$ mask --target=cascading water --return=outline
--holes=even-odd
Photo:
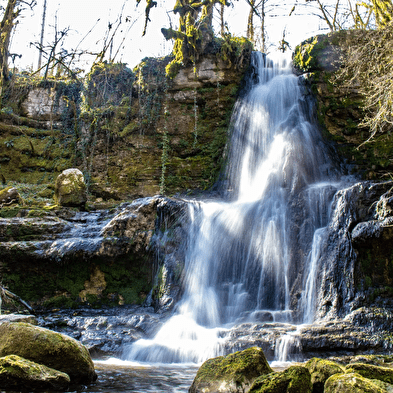
[[[291,292],[301,276],[299,287],[301,297],[297,311],[298,321],[312,322],[316,292],[315,281],[318,265],[318,251],[328,219],[329,204],[335,189],[333,170],[318,131],[310,122],[297,77],[292,73],[288,62],[274,63],[259,53],[254,53],[252,58],[253,74],[253,86],[247,95],[237,103],[232,120],[232,135],[228,156],[229,201],[189,202],[191,220],[185,266],[184,294],[173,315],[152,340],[139,340],[124,351],[124,358],[152,362],[199,362],[222,353],[222,331],[229,328],[236,322],[267,315],[281,321],[292,321]]]

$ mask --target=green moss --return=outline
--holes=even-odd
[[[249,390],[250,393],[268,393],[272,392],[289,393],[310,393],[313,391],[313,387],[310,374],[307,368],[302,366],[292,366],[284,371],[271,373],[257,378]]]
[[[355,364],[350,364],[346,366],[346,373],[356,373],[360,375],[365,378],[372,379],[376,379],[393,385],[393,370],[392,368],[377,366],[369,364],[357,363],[353,363]]]
[[[347,374],[336,374],[332,376],[326,381],[325,386],[325,393],[383,393],[387,391],[383,389],[376,384],[372,381],[363,377],[359,374],[355,373],[349,373]]]
[[[313,52],[318,49],[318,37],[316,36],[310,38],[303,42],[295,48],[294,58],[293,62],[295,67],[303,72],[307,72],[311,70],[316,68],[317,64],[316,56]]]
[[[323,388],[326,381],[329,377],[337,373],[343,373],[343,368],[338,364],[329,360],[316,358],[312,358],[304,365],[309,371],[311,375],[311,382],[313,386],[313,392],[315,393],[319,392],[323,392]]]

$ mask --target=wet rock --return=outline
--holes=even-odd
[[[200,368],[189,390],[190,393],[228,392],[246,392],[250,391],[250,387],[255,379],[262,375],[270,373],[273,371],[268,364],[263,352],[260,348],[253,347],[241,352],[237,352],[224,357],[223,356],[207,360]]]
[[[36,317],[31,315],[13,314],[8,314],[4,315],[0,315],[0,324],[4,323],[5,322],[23,322],[35,325],[37,325],[37,321]]]
[[[384,393],[388,392],[378,383],[363,377],[359,374],[355,373],[349,373],[345,374],[336,374],[332,376],[326,381],[324,393]]]
[[[28,360],[15,355],[11,355],[0,358],[0,385],[2,390],[13,391],[66,391],[70,383],[70,379],[67,374]]]
[[[311,382],[313,386],[313,393],[324,393],[324,385],[327,379],[331,376],[338,373],[343,373],[343,368],[338,364],[329,360],[316,358],[312,358],[304,365],[309,371],[311,375]]]
[[[302,366],[293,366],[282,372],[276,372],[265,375],[258,378],[253,383],[249,392],[254,393],[312,393],[312,388],[311,377],[307,368]]]
[[[41,240],[53,239],[70,226],[67,222],[56,217],[47,217],[45,218],[12,218],[6,219],[0,218],[0,241],[37,240],[37,239]]]
[[[80,170],[75,168],[71,168],[63,171],[57,178],[55,184],[55,202],[61,206],[72,207],[84,207],[86,203],[87,199],[86,187],[85,180],[83,174]]]
[[[370,182],[362,182],[341,190],[335,195],[332,206],[332,218],[327,230],[327,237],[321,251],[321,270],[320,281],[317,285],[320,289],[318,294],[317,317],[326,317],[330,318],[343,317],[357,307],[372,303],[367,300],[367,295],[361,290],[366,290],[368,286],[375,284],[379,286],[390,286],[393,281],[393,270],[386,266],[386,260],[393,252],[391,239],[393,235],[391,217],[381,220],[377,219],[376,206],[381,197],[391,189],[393,182],[374,183]],[[363,296],[363,305],[359,301],[359,296]],[[365,279],[368,275],[367,286]]]
[[[27,323],[17,322],[9,323],[7,322],[0,325],[0,356],[17,355],[32,361],[63,372],[69,375],[72,383],[91,383],[97,378],[92,360],[88,351],[84,346],[77,341],[67,336],[39,327],[34,326]]]
[[[16,188],[14,187],[8,187],[1,190],[0,191],[0,207],[10,205],[14,203],[19,203],[21,199],[19,194]]]
[[[65,310],[47,314],[39,318],[38,322],[40,326],[65,334],[78,340],[88,349],[92,356],[99,357],[105,355],[119,355],[119,353],[125,346],[138,340],[152,337],[161,327],[165,318],[163,315],[154,313],[152,308],[137,306],[124,306],[122,307],[107,308],[94,310],[90,309],[81,309],[77,311],[69,311]]]

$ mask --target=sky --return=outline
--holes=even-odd
[[[115,61],[126,63],[132,68],[140,62],[142,58],[153,56],[163,56],[170,53],[172,49],[172,43],[165,40],[160,31],[161,27],[177,27],[179,17],[169,10],[173,8],[175,0],[157,0],[158,6],[152,9],[150,16],[152,22],[148,24],[148,30],[146,36],[142,37],[144,21],[144,0],[136,7],[136,0],[48,0],[46,17],[44,45],[48,45],[54,41],[56,27],[58,31],[69,29],[60,49],[70,51],[75,48],[84,49],[94,53],[100,52],[104,45],[105,37],[108,37],[108,23],[112,24],[112,31],[114,31],[121,13],[123,22],[117,31],[112,51],[112,56],[116,53]],[[284,28],[286,32],[286,39],[290,44],[292,49],[303,40],[319,32],[326,32],[326,24],[317,17],[312,16],[299,6],[300,10],[290,17],[288,15],[293,3],[288,5],[280,1],[280,6],[271,7],[267,14],[267,30],[270,43],[277,44],[282,39]],[[11,43],[11,53],[22,54],[22,58],[16,57],[14,65],[20,70],[36,70],[38,63],[38,51],[31,43],[40,41],[42,15],[44,0],[37,0],[37,5],[33,10],[25,9],[22,13],[13,35]],[[230,31],[233,35],[246,36],[247,19],[249,7],[244,0],[235,0],[232,7],[226,7],[225,16]],[[78,62],[78,67],[88,72],[96,56],[87,55]],[[217,33],[219,28],[218,12],[215,14],[215,21]],[[274,46],[270,46],[270,51],[274,51]],[[274,0],[269,0],[273,5]]]

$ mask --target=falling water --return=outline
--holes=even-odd
[[[290,64],[283,61],[274,63],[259,53],[254,53],[252,60],[252,87],[247,95],[237,103],[232,119],[232,135],[228,156],[228,201],[189,202],[189,212],[191,220],[185,266],[184,294],[174,314],[152,340],[140,340],[124,351],[124,358],[150,362],[199,362],[222,353],[223,332],[239,320],[243,320],[259,311],[276,315],[279,320],[291,322],[291,290],[299,273],[303,275],[300,306],[301,321],[312,322],[316,290],[315,283],[318,265],[318,255],[328,217],[328,208],[335,187],[332,183],[333,171],[318,131],[310,122],[306,104],[300,90],[298,79],[291,71]]]

